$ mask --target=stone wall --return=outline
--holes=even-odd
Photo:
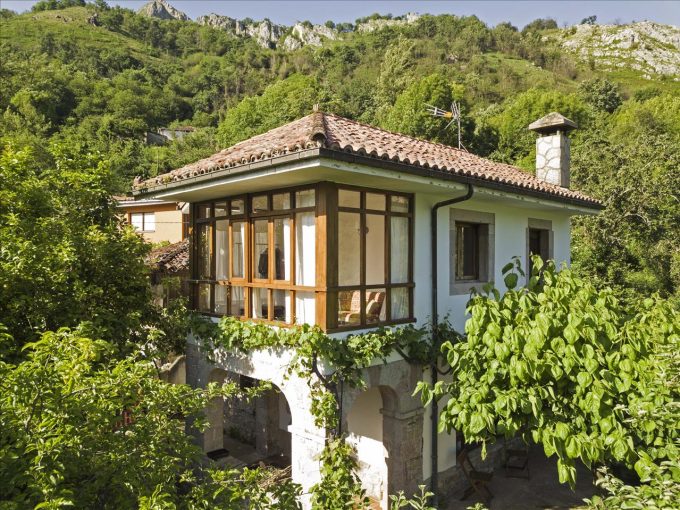
[[[536,141],[536,177],[546,182],[567,188],[569,187],[570,144],[569,138],[562,132],[558,132],[557,134],[544,136],[540,136]]]

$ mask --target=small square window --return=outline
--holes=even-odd
[[[266,212],[268,209],[268,198],[265,194],[261,196],[256,196],[252,198],[252,213]]]
[[[235,200],[231,200],[231,214],[234,215],[239,215],[244,214],[245,210],[244,200],[242,199],[237,199]]]
[[[315,206],[315,189],[306,189],[308,190],[303,190],[296,192],[296,207],[299,208],[307,207],[311,207]]]
[[[212,216],[212,210],[211,205],[207,204],[202,204],[204,205],[199,205],[197,209],[197,218],[199,219],[203,219],[208,218]]]
[[[356,208],[360,208],[360,192],[341,189],[340,188],[338,198],[338,203],[340,207]]]
[[[366,193],[366,209],[384,211],[386,207],[386,199],[385,195],[381,194],[371,193]]]
[[[272,198],[273,206],[273,210],[285,210],[290,209],[290,193],[283,193],[279,194],[274,194]]]
[[[402,213],[409,213],[409,198],[404,196],[392,195],[390,201],[391,212]]]
[[[215,205],[215,215],[216,217],[220,216],[224,216],[227,215],[227,204],[226,200],[221,202],[216,202]]]

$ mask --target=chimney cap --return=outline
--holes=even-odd
[[[528,129],[543,134],[559,131],[568,131],[578,128],[577,124],[573,121],[556,112],[552,112],[528,125]]]

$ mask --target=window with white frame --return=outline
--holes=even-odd
[[[130,223],[137,231],[146,232],[155,232],[155,212],[140,212],[138,213],[130,213]]]

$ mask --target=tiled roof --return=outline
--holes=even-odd
[[[226,168],[231,168],[309,149],[321,148],[404,164],[423,169],[477,179],[481,186],[487,181],[513,188],[520,193],[524,190],[582,202],[588,205],[598,206],[600,202],[580,192],[540,181],[530,173],[513,166],[492,161],[453,147],[387,131],[328,113],[317,112],[244,141],[202,160],[136,184],[135,187],[139,190],[207,174]]]
[[[155,271],[165,274],[173,274],[189,270],[189,243],[187,238],[179,242],[157,248],[151,251],[148,255],[146,259],[147,264]]]

